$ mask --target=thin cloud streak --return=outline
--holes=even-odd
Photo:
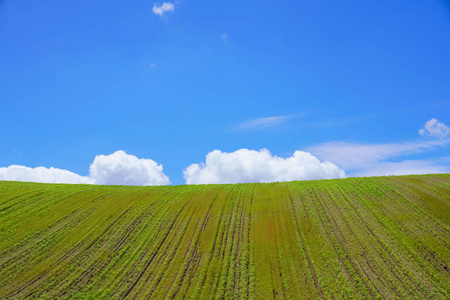
[[[276,125],[279,124],[283,123],[290,118],[293,118],[290,116],[271,116],[273,117],[260,118],[251,120],[247,122],[235,126],[234,130],[237,131],[242,131],[246,130],[259,129],[271,127]]]
[[[284,123],[290,119],[300,118],[313,112],[317,110],[309,110],[307,111],[303,111],[288,115],[280,116],[274,116],[262,118],[253,119],[243,123],[234,126],[233,131],[257,130],[270,128]]]
[[[397,162],[389,162],[390,159],[397,158],[408,155],[430,151],[439,147],[445,147],[450,144],[450,140],[445,140],[407,142],[378,144],[365,144],[342,142],[338,141],[325,143],[305,149],[320,159],[330,161],[342,168],[351,176],[395,175],[417,174],[430,173],[441,173],[450,170],[450,166],[446,166],[434,160],[408,160]]]
[[[407,142],[397,143],[375,144],[362,144],[336,141],[330,142],[307,148],[306,150],[323,159],[329,160],[344,168],[351,168],[392,158],[421,152],[433,149],[440,146],[444,146],[450,143],[450,140],[440,140],[438,141],[427,141]]]
[[[429,160],[407,160],[399,162],[380,162],[372,165],[364,170],[355,173],[351,175],[357,177],[377,176],[396,175],[425,174],[450,173],[450,165],[446,165],[442,163],[440,159],[435,160],[431,159]]]

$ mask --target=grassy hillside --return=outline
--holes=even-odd
[[[66,185],[8,182],[0,182],[0,298],[85,299],[160,298],[237,298],[241,299],[301,298],[322,299],[339,298],[350,299],[385,298],[449,299],[450,292],[450,174],[436,175],[366,178],[263,184],[145,187]]]

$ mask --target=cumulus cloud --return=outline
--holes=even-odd
[[[241,149],[231,153],[228,153],[215,150],[207,154],[205,162],[200,164],[192,164],[184,170],[183,174],[187,184],[247,183],[254,182],[279,182],[297,180],[326,179],[345,177],[345,172],[331,162],[327,161],[321,163],[318,159],[309,153],[301,151],[296,151],[291,157],[283,158],[272,155],[268,150],[264,149],[258,151],[245,149]]]
[[[8,167],[0,167],[0,180],[19,181],[37,182],[48,183],[72,183],[77,184],[90,183],[89,177],[85,176],[81,176],[75,173],[66,170],[50,167],[52,168],[38,167],[34,168],[30,168],[25,166],[17,165],[12,165]]]
[[[162,5],[158,6],[155,3],[153,7],[153,12],[158,15],[162,16],[167,12],[174,11],[175,8],[173,3],[168,2],[164,2]]]
[[[140,159],[135,156],[128,154],[120,150],[108,155],[97,155],[90,167],[90,179],[94,184],[119,185],[165,185],[170,183],[169,179],[163,172],[163,167],[150,159]]]
[[[450,134],[450,129],[444,124],[440,122],[437,119],[433,118],[431,119],[425,123],[424,128],[423,128],[419,130],[419,134],[423,136],[429,136],[441,138],[441,139],[444,138]]]
[[[92,184],[117,185],[163,185],[170,184],[169,178],[163,173],[163,167],[150,159],[140,159],[123,151],[119,150],[109,155],[97,155],[90,167],[89,176],[81,176],[75,173],[65,170],[51,167],[51,168],[40,167],[32,168],[16,165],[0,168],[0,180],[21,181],[52,183]]]

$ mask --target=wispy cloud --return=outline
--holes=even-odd
[[[284,123],[290,119],[298,118],[324,109],[315,109],[313,110],[304,111],[289,115],[279,116],[275,116],[255,119],[239,124],[234,127],[234,131],[238,131],[253,130],[269,128]],[[310,123],[297,124],[298,127],[304,127],[308,128],[313,127],[319,128],[324,127],[333,127],[340,126],[362,122],[366,121],[383,116],[385,113],[374,113],[360,116],[344,118],[337,118],[320,121],[314,121]]]
[[[351,176],[401,175],[450,172],[450,158],[439,158],[416,160],[405,159],[409,155],[431,151],[440,148],[446,148],[450,143],[450,139],[443,139],[448,133],[448,127],[434,119],[429,120],[431,121],[426,122],[425,127],[419,131],[420,136],[426,135],[439,137],[439,140],[421,140],[392,143],[373,144],[353,143],[338,141],[321,144],[305,149],[322,160],[327,160],[332,162],[342,168]]]
[[[235,126],[234,130],[237,131],[251,130],[267,128],[272,127],[278,124],[280,124],[292,117],[290,116],[273,116],[271,117],[259,118],[248,121]]]
[[[302,111],[295,113],[287,115],[278,116],[274,116],[254,119],[238,124],[233,127],[233,131],[237,131],[256,130],[265,129],[277,126],[282,124],[289,120],[298,118],[303,117],[317,110],[305,110],[307,111]]]
[[[337,141],[320,144],[306,149],[314,155],[323,160],[328,160],[343,168],[347,171],[367,169],[381,162],[383,162],[393,158],[399,158],[408,155],[432,150],[438,147],[443,147],[450,144],[450,140],[440,140],[438,141],[425,141],[407,142],[376,144],[367,144],[343,142]]]
[[[367,168],[356,172],[351,176],[375,176],[398,175],[423,174],[429,174],[446,173],[450,172],[450,164],[442,164],[441,159],[427,159],[425,160],[407,160],[399,162],[381,162],[374,164],[371,168]]]
[[[229,40],[229,37],[227,33],[223,33],[221,37],[222,40],[226,42],[227,41]]]
[[[153,7],[153,12],[157,15],[163,16],[166,12],[174,11],[175,7],[173,3],[168,2],[164,2],[162,5],[158,6],[155,3]]]
[[[157,65],[155,63],[151,63],[150,66],[152,68],[157,68]]]

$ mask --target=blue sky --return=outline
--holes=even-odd
[[[418,134],[426,122],[434,118],[445,126],[450,125],[450,5],[445,1],[229,1],[220,3],[216,1],[7,1],[0,1],[0,137],[0,168],[15,165],[64,169],[86,177],[96,155],[109,155],[120,149],[139,158],[150,159],[162,165],[172,184],[184,184],[183,172],[189,165],[205,162],[205,156],[216,149],[228,154],[244,148],[252,150],[269,149],[272,156],[289,158],[298,150],[309,152],[322,160],[329,160],[351,176],[395,174],[395,168],[404,169],[403,173],[450,172],[449,134]],[[350,153],[348,149],[374,155],[350,161],[341,155]]]

